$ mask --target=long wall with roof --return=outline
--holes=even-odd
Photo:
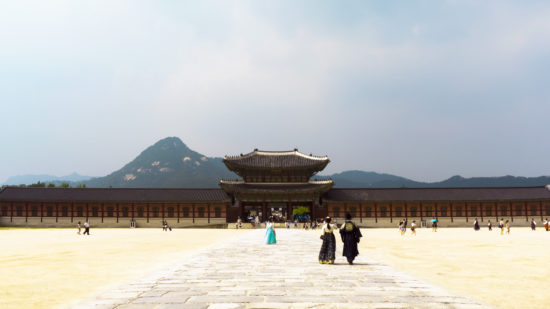
[[[88,219],[93,227],[129,227],[132,220],[136,222],[138,227],[160,227],[164,219],[173,227],[221,226],[228,222],[233,222],[240,213],[239,206],[233,206],[232,201],[223,190],[217,189],[71,189],[49,188],[22,188],[8,187],[0,192],[0,226],[73,226]],[[550,190],[546,187],[531,187],[527,188],[464,188],[430,189],[332,189],[321,198],[321,205],[315,205],[315,213],[318,217],[329,216],[336,218],[339,223],[348,211],[359,225],[369,227],[395,227],[400,219],[407,218],[408,222],[416,221],[419,226],[424,222],[428,224],[432,218],[438,218],[441,226],[471,226],[475,219],[486,225],[489,220],[495,223],[502,219],[511,221],[515,225],[527,226],[533,218],[538,222],[550,217]]]

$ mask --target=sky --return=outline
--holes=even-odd
[[[327,155],[331,161],[324,173],[358,170],[390,173],[420,181],[439,181],[457,174],[465,177],[510,175],[521,176],[550,175],[550,17],[550,1],[168,1],[83,1],[1,1],[0,11],[0,183],[11,176],[27,174],[67,175],[73,172],[91,176],[104,176],[120,168],[153,143],[168,136],[177,136],[190,148],[205,155],[219,157],[249,152],[256,148],[264,150],[290,150],[296,148],[307,154]]]

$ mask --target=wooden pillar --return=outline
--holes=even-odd
[[[115,204],[116,218],[116,222],[119,223],[119,204],[117,203]]]
[[[13,202],[11,202],[10,205],[10,222],[13,222]]]
[[[210,223],[210,213],[211,205],[209,204],[207,204],[208,219],[208,223]]]
[[[164,222],[165,218],[165,203],[161,203],[162,221],[163,220]]]
[[[86,221],[88,221],[89,217],[89,203],[86,203]]]
[[[43,222],[43,214],[44,208],[43,210],[44,206],[42,201],[40,204],[40,222]]]
[[[147,219],[147,223],[149,223],[149,219],[150,215],[149,212],[149,208],[150,204],[148,203],[146,203],[146,209]]]
[[[286,204],[287,211],[285,212],[287,213],[286,218],[288,220],[290,220],[291,212],[291,203],[287,201]]]
[[[433,216],[437,219],[439,219],[438,216],[438,205],[436,201],[434,204],[434,215],[436,216]]]
[[[450,213],[451,218],[451,222],[454,222],[453,208],[453,204],[452,201],[449,201]]]
[[[423,219],[423,214],[424,216],[423,210],[422,203],[420,200],[419,204],[420,212],[420,218],[422,222]]]
[[[70,208],[71,216],[71,223],[73,223],[74,211],[74,202],[71,202],[71,210]]]
[[[497,202],[492,203],[494,204],[495,210],[496,222],[498,222],[499,215],[499,213],[501,217],[503,216],[501,212],[500,214],[498,210],[498,206]]]
[[[379,222],[378,221],[378,213],[377,208],[377,204],[375,201],[374,205],[375,215],[375,223]]]
[[[316,218],[316,205],[314,201],[312,201],[311,204],[311,217],[312,223]]]
[[[511,221],[513,222],[514,219],[512,205],[513,207],[512,202],[507,203],[509,204],[509,212],[510,210]]]
[[[104,218],[105,208],[104,203],[101,203],[101,211],[102,217],[101,215],[101,220],[102,224],[104,222]]]
[[[267,219],[267,206],[265,201],[262,201],[262,222],[265,222]]]
[[[360,202],[359,204],[359,209],[360,221],[362,224],[363,215],[362,210],[363,206]]]
[[[393,222],[393,204],[391,201],[389,204],[390,218],[390,222]]]
[[[181,205],[178,203],[176,203],[177,215],[177,223],[180,223],[180,211]]]
[[[131,220],[133,221],[135,217],[135,203],[131,203]]]
[[[528,211],[527,202],[524,202],[524,208],[526,221],[528,221]]]
[[[56,217],[56,224],[58,221],[58,203],[55,203],[55,209],[56,215],[55,213]]]
[[[542,201],[539,201],[539,209],[540,213],[541,221],[543,221],[543,208]]]
[[[25,205],[25,222],[28,222],[28,202],[26,202]]]
[[[481,217],[481,222],[483,222],[483,203],[481,202],[480,201],[479,206]]]
[[[195,204],[192,204],[192,208],[193,224],[195,223]]]
[[[466,222],[468,222],[468,205],[467,201],[465,201],[464,205],[465,207],[463,208],[465,208]]]
[[[404,208],[406,220],[408,221],[408,207],[407,202],[404,202]]]

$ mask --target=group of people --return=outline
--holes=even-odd
[[[510,221],[508,220],[501,219],[499,222],[498,227],[499,227],[501,231],[501,235],[505,234],[504,233],[504,229],[506,228],[506,233],[509,234],[510,234]],[[480,227],[479,222],[477,218],[475,218],[473,225],[475,231],[479,231],[480,229]],[[489,219],[487,224],[489,232],[490,231],[492,231],[492,224],[490,220]]]
[[[399,221],[399,230],[402,236],[405,235],[407,228],[408,224],[408,220],[406,219],[404,219]],[[411,222],[411,231],[412,235],[416,235],[416,221],[413,220],[412,224]]]
[[[336,240],[334,232],[338,230],[341,238],[344,245],[343,250],[343,256],[345,256],[349,264],[353,264],[355,257],[359,254],[357,246],[362,236],[360,230],[352,220],[351,214],[347,213],[345,222],[339,227],[335,224],[331,224],[332,220],[329,216],[325,218],[321,231],[322,244],[319,254],[319,263],[324,264],[334,264],[336,248]],[[266,222],[266,231],[264,237],[264,244],[275,244],[277,243],[273,217]]]
[[[88,220],[86,220],[84,224],[84,229],[85,229],[83,234],[82,235],[90,235],[89,231],[90,225]],[[80,221],[78,221],[77,226],[77,234],[80,235],[82,234],[81,233],[82,225]]]

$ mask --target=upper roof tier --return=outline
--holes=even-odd
[[[328,163],[330,162],[327,156],[322,157],[303,154],[296,149],[292,151],[263,151],[256,149],[254,151],[247,154],[236,156],[225,156],[223,161],[230,170],[235,171],[246,169],[305,169],[319,171],[325,168]]]

